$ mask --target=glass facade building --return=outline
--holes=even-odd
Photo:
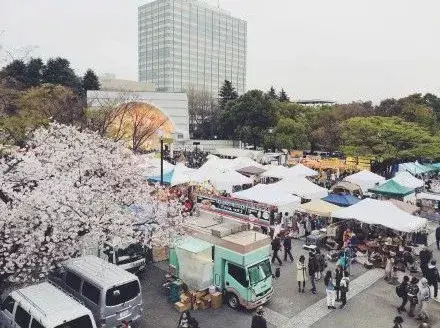
[[[208,92],[216,96],[225,80],[229,80],[240,94],[245,92],[246,84],[247,23],[243,20],[232,17],[228,12],[196,0],[156,0],[138,8],[138,57],[139,81],[145,83],[155,83],[157,91],[168,92],[183,92],[191,88]]]

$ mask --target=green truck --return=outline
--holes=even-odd
[[[273,294],[272,277],[272,271],[270,261],[270,240],[268,236],[249,229],[249,225],[236,222],[221,216],[204,215],[194,219],[188,225],[189,235],[175,242],[175,246],[170,249],[170,273],[184,281],[191,289],[198,290],[211,289],[215,288],[222,292],[227,303],[232,309],[241,306],[247,309],[253,309],[269,301]]]

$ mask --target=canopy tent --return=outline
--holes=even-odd
[[[347,207],[355,204],[359,202],[361,200],[349,194],[339,194],[331,193],[326,197],[322,198],[323,201],[339,206],[343,207]]]
[[[259,160],[263,157],[263,151],[250,150],[246,149],[232,148],[217,148],[219,149],[215,149],[212,153],[222,156],[229,157],[248,157],[252,159]]]
[[[264,173],[264,165],[261,164],[248,157],[238,157],[230,161],[231,165],[231,167],[235,170],[240,170],[246,167],[255,167],[263,170]]]
[[[422,199],[431,200],[440,201],[440,194],[425,193],[423,192],[421,193],[416,194],[416,198],[418,199]]]
[[[405,187],[413,189],[420,188],[424,186],[424,181],[415,177],[410,173],[407,171],[400,171],[396,173],[395,177],[390,180],[392,180]]]
[[[212,171],[212,169],[216,169],[218,171],[228,171],[233,169],[232,165],[232,161],[229,159],[223,159],[216,156],[211,156],[200,168],[200,169],[205,170]]]
[[[400,209],[408,213],[413,214],[414,214],[420,211],[420,209],[418,206],[410,204],[410,203],[400,201],[400,200],[393,199],[389,199],[388,202],[390,202],[396,206]]]
[[[255,175],[257,176],[263,174],[261,173],[265,172],[265,169],[264,169],[257,167],[253,166],[249,166],[236,170],[236,171],[240,173],[248,176]]]
[[[385,178],[376,174],[366,170],[361,171],[351,175],[344,178],[344,181],[346,181],[359,185],[364,193],[368,191],[368,189],[373,188],[377,184],[385,181]]]
[[[172,170],[164,173],[163,176],[163,183],[169,185],[171,184],[171,181],[174,173],[174,169]],[[157,176],[152,176],[147,178],[148,183],[149,182],[156,183],[161,181],[161,176],[159,175],[155,175]]]
[[[392,179],[389,180],[378,187],[370,189],[368,190],[371,192],[377,194],[388,196],[392,196],[403,197],[408,195],[414,192],[414,188],[410,188],[403,186],[396,182]]]
[[[406,171],[414,175],[417,175],[426,173],[434,171],[433,167],[426,166],[417,162],[411,162],[407,163],[403,163],[399,164],[398,169],[399,173],[401,171]]]
[[[264,177],[268,177],[273,178],[282,179],[288,176],[289,176],[289,168],[279,165],[267,165],[263,167],[266,169],[266,172],[262,173],[261,176]]]
[[[305,199],[319,199],[328,195],[328,190],[317,185],[311,182],[305,178],[296,176],[298,177],[291,177],[283,179],[282,180],[272,184],[273,187],[278,189],[298,196]]]
[[[299,211],[303,211],[312,214],[324,217],[329,217],[331,216],[333,212],[337,211],[342,208],[336,205],[332,204],[331,204],[320,199],[316,199],[307,203],[301,204],[298,208]]]
[[[232,193],[234,186],[251,185],[253,184],[253,179],[247,177],[235,171],[229,171],[223,172],[211,177],[209,181],[214,188],[219,191],[224,191],[228,193]]]
[[[359,196],[357,195],[362,196],[363,194],[361,187],[359,185],[346,181],[341,181],[332,186],[330,190],[335,193],[348,193],[352,195]]]
[[[160,175],[161,160],[158,158],[154,157],[149,154],[150,155],[137,155],[138,162],[139,168],[143,169],[144,173],[147,177]],[[173,170],[174,169],[174,165],[164,160],[163,163],[163,172],[169,172]]]
[[[296,206],[301,203],[301,198],[282,191],[273,187],[273,185],[257,184],[251,188],[237,192],[233,193],[231,197],[258,202],[279,207],[284,207],[288,205],[294,205]]]
[[[440,170],[440,162],[438,163],[434,163],[430,165],[432,167],[438,170]]]
[[[183,163],[179,163],[175,166],[171,180],[171,186],[188,183],[192,182],[192,176],[196,170],[186,167]]]
[[[387,201],[382,201],[369,198],[366,198],[355,205],[335,211],[332,215],[332,217],[343,219],[354,219],[364,223],[371,224],[381,225],[397,231],[408,232],[414,232],[420,230],[426,226],[427,220],[423,218],[411,215],[395,206],[395,205]]]
[[[318,175],[318,172],[312,169],[311,169],[300,163],[289,169],[290,173],[290,175],[307,176],[314,176]]]

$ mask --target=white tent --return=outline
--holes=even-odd
[[[138,163],[139,168],[143,169],[144,174],[147,176],[155,176],[160,175],[160,158],[158,158],[154,157],[149,154],[150,155],[137,155]],[[174,165],[166,161],[163,161],[163,172],[166,173],[171,171],[174,169]]]
[[[183,163],[179,163],[175,165],[173,174],[171,180],[171,186],[188,183],[192,181],[192,176],[196,170],[186,167]]]
[[[209,179],[210,184],[219,191],[225,191],[228,193],[232,192],[234,186],[239,186],[249,184],[253,184],[253,179],[247,177],[235,171],[230,170],[232,171],[228,171],[214,175]]]
[[[416,194],[416,198],[419,199],[424,199],[429,200],[440,201],[440,196],[439,194],[425,193],[424,192]]]
[[[252,166],[255,167],[263,169],[265,169],[264,165],[261,164],[248,157],[238,157],[230,161],[232,162],[231,163],[232,167],[235,170],[239,170],[243,168]]]
[[[385,181],[385,178],[376,174],[366,170],[361,171],[351,175],[344,178],[344,181],[346,181],[359,185],[364,193],[368,192],[368,189],[375,188],[376,184],[381,183]]]
[[[307,176],[314,176],[318,175],[318,172],[303,165],[303,164],[300,163],[289,169],[290,173],[290,175]]]
[[[262,184],[258,184],[254,186],[254,187],[234,193],[233,192],[232,197],[247,200],[263,203],[279,207],[279,211],[285,212],[287,210],[282,210],[281,208],[291,207],[292,211],[297,205],[301,204],[301,198],[277,189],[271,185]]]
[[[311,182],[303,177],[297,176],[295,177],[291,177],[283,179],[275,183],[271,184],[276,189],[293,194],[305,199],[319,199],[328,196],[328,190],[317,185]]]
[[[410,173],[406,171],[398,171],[395,176],[395,177],[391,179],[403,186],[413,189],[420,188],[424,186],[424,181],[415,177]]]
[[[267,165],[263,167],[268,170],[267,171],[261,174],[262,177],[282,179],[288,176],[290,176],[290,171],[287,167],[279,165]]]
[[[390,202],[377,200],[369,198],[366,198],[358,203],[346,208],[337,211],[332,214],[332,217],[344,219],[354,219],[364,223],[380,225],[399,231],[406,232],[415,232],[425,227],[427,223],[426,219],[412,215],[400,209]]]

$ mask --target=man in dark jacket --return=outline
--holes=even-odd
[[[278,251],[280,250],[281,246],[280,236],[279,234],[273,239],[272,244],[272,248],[273,252],[272,261],[271,259],[272,265],[275,261],[275,259],[277,259],[279,263],[279,265],[282,265],[282,262],[278,255]]]
[[[312,285],[312,289],[311,290],[313,294],[316,294],[315,278],[315,274],[317,271],[318,266],[316,258],[314,253],[310,252],[309,253],[308,269],[309,273],[310,279]]]
[[[397,309],[400,314],[402,311],[406,311],[405,307],[408,301],[408,297],[407,292],[409,281],[409,277],[404,275],[402,283],[396,288],[396,291],[399,291],[399,297],[402,298],[402,303]]]
[[[257,313],[252,318],[252,323],[251,328],[267,328],[267,324],[266,319],[262,316],[264,315],[264,311],[262,306],[259,306],[257,309]]]
[[[436,234],[435,232],[436,237],[436,241],[437,249],[440,250],[440,223],[439,221],[439,225],[436,229]]]
[[[440,279],[439,273],[437,268],[436,265],[436,261],[434,260],[432,260],[428,266],[427,272],[427,276],[426,277],[429,285],[434,287],[434,298],[437,298],[438,292],[438,283]]]
[[[287,257],[288,255],[290,259],[292,263],[293,261],[293,257],[291,253],[292,243],[291,244],[292,236],[289,232],[289,234],[285,236],[283,241],[284,251],[284,261],[287,261]]]
[[[419,281],[416,277],[412,277],[410,284],[408,285],[407,292],[408,301],[410,302],[410,306],[408,314],[409,317],[414,317],[414,311],[418,302],[418,297],[419,289],[418,285],[417,285]]]
[[[420,260],[420,267],[423,275],[426,279],[427,275],[428,265],[431,259],[432,255],[431,251],[425,246],[422,249],[419,254]]]

